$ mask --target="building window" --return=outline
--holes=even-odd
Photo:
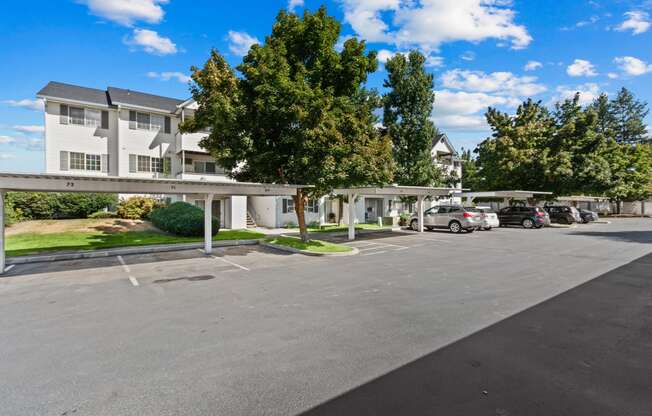
[[[157,172],[162,173],[163,171],[163,160],[162,158],[152,157],[151,160],[151,168],[152,172]]]
[[[60,123],[105,129],[109,128],[108,115],[108,111],[69,106],[62,104],[60,106]]]
[[[84,109],[82,108],[73,107],[69,107],[69,120],[70,124],[77,125],[85,125],[85,120]]]
[[[137,158],[137,171],[140,172],[149,172],[151,171],[150,158],[149,156],[144,156],[138,155]]]
[[[171,117],[155,114],[144,113],[133,111],[129,111],[129,128],[131,129],[159,131],[169,134],[171,133]]]
[[[154,130],[163,131],[164,127],[164,117],[160,115],[158,115],[152,114],[150,118],[151,120],[150,130]]]
[[[70,152],[70,169],[79,170],[85,170],[85,157],[84,153],[82,153]]]
[[[282,207],[282,213],[286,214],[289,213],[294,213],[295,211],[294,200],[291,198],[283,198]]]
[[[100,127],[101,123],[101,111],[97,110],[86,109],[85,112],[85,125],[91,127]]]
[[[137,126],[136,124],[137,129],[144,130],[149,130],[150,128],[150,115],[145,113],[137,113]]]
[[[319,201],[316,199],[312,199],[307,202],[305,209],[306,212],[311,213],[318,213],[319,211]]]
[[[101,159],[100,155],[86,154],[86,170],[93,171],[100,171],[101,169]]]

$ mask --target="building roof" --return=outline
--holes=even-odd
[[[114,87],[109,87],[105,90],[90,88],[57,82],[51,81],[37,93],[38,97],[101,105],[102,106],[111,106],[122,105],[130,107],[157,110],[168,113],[173,113],[190,100],[179,99],[155,95],[131,90]]]
[[[106,91],[97,89],[78,86],[74,85],[51,81],[37,93],[37,97],[54,98],[83,102],[105,106],[110,106],[110,100]]]
[[[188,100],[166,97],[113,87],[108,87],[107,92],[111,100],[112,104],[117,105],[117,104],[161,110],[171,113],[175,112],[178,106]]]

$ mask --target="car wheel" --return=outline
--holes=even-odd
[[[451,221],[453,222],[449,223],[449,230],[453,233],[460,233],[462,229],[461,225],[460,223],[456,221]]]
[[[485,227],[484,230],[487,231],[491,231],[492,229],[492,227]]]
[[[468,229],[467,230],[466,229],[467,233],[472,233],[477,229],[473,228]]]
[[[527,229],[530,229],[534,227],[534,223],[531,218],[527,218],[522,221],[522,226]]]
[[[414,220],[412,220],[410,224],[410,228],[414,231],[419,231],[418,226],[418,220],[416,219]]]

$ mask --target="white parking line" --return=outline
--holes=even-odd
[[[226,263],[241,269],[246,271],[250,271],[250,269],[246,267],[230,261],[223,258],[212,255],[211,256],[212,258],[220,260]]]
[[[15,265],[11,264],[13,265],[7,265],[9,266],[5,267],[4,272],[8,272],[9,271],[15,267]]]
[[[375,252],[368,253],[362,254],[360,255],[362,256],[368,256],[380,254],[386,253],[389,251],[377,251]]]
[[[132,285],[136,287],[140,285],[137,279],[131,275],[131,272],[129,267],[125,262],[122,256],[118,255],[117,257],[123,268],[127,274],[128,278]]]

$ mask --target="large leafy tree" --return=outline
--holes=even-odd
[[[462,183],[464,188],[467,188],[473,191],[481,191],[485,190],[485,186],[481,171],[476,159],[472,154],[471,150],[462,148],[461,152],[462,174]]]
[[[433,75],[427,72],[425,68],[426,57],[417,51],[412,51],[407,54],[397,54],[386,62],[387,77],[383,86],[389,90],[383,97],[384,110],[383,123],[392,140],[393,148],[393,157],[396,163],[395,182],[401,185],[434,186],[443,184],[443,177],[441,170],[433,163],[431,152],[434,141],[438,136],[438,132],[431,120],[431,116],[435,97],[433,91],[434,86]]]
[[[193,68],[192,94],[199,107],[193,120],[181,127],[187,131],[210,127],[212,132],[201,143],[237,180],[293,184],[309,184],[315,187],[300,190],[295,198],[295,207],[302,238],[307,241],[304,207],[309,198],[323,196],[336,187],[387,183],[391,181],[393,166],[390,139],[382,136],[374,126],[378,121],[373,112],[381,105],[379,95],[364,88],[368,75],[377,69],[376,52],[365,53],[365,43],[354,38],[347,40],[339,53],[335,47],[340,34],[340,23],[329,15],[323,6],[315,14],[305,11],[302,17],[282,11],[278,14],[271,33],[262,45],[253,45],[237,69],[241,74],[240,78],[218,52],[214,50],[203,68]]]
[[[614,127],[617,142],[630,144],[639,143],[643,143],[649,140],[646,124],[644,120],[648,113],[647,103],[636,99],[630,91],[623,87],[614,99],[610,102],[609,111]]]

